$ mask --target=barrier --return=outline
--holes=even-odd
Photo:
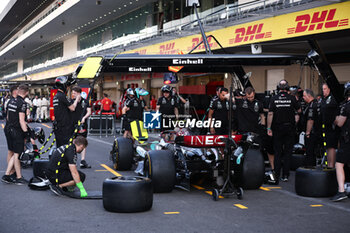
[[[102,113],[104,114],[95,115],[91,115],[88,120],[88,135],[94,136],[99,135],[101,138],[103,134],[105,137],[112,136],[114,135],[115,129],[115,114],[113,113]]]

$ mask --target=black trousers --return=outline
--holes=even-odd
[[[317,147],[316,148],[318,140],[318,136],[312,133],[309,137],[306,137],[306,134],[304,139],[305,141],[306,155],[305,166],[315,166],[316,164],[316,156],[315,151]]]
[[[274,162],[275,172],[277,177],[279,178],[280,176],[281,168],[283,168],[282,175],[283,176],[289,176],[290,168],[290,160],[292,153],[294,143],[295,131],[295,127],[289,126],[285,127],[281,126],[283,127],[276,127],[277,129],[273,131],[274,149],[275,155]],[[283,162],[283,167],[282,164],[282,160]]]

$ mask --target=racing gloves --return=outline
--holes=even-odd
[[[87,197],[88,195],[82,183],[83,182],[80,182],[75,185],[79,188],[80,191],[80,195],[81,193],[80,197]]]

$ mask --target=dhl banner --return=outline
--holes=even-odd
[[[254,43],[290,38],[340,30],[349,29],[350,6],[350,2],[343,2],[345,3],[334,4],[316,8],[268,18],[239,25],[229,27],[205,33],[208,35],[214,35],[223,47],[231,47]],[[177,54],[189,52],[193,48],[202,40],[200,34],[181,38],[125,52],[125,53],[136,52],[140,54]],[[207,38],[212,50],[219,49],[219,45],[211,38]],[[204,51],[204,45],[201,45],[195,52]]]
[[[28,81],[36,81],[60,76],[69,74],[74,72],[80,63],[75,63],[77,64],[73,64],[66,66],[41,72],[40,73],[30,74],[27,78]],[[12,81],[25,81],[25,77],[21,77],[14,80]]]

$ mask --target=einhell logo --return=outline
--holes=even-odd
[[[295,22],[298,22],[297,23],[296,27],[286,29],[288,34],[292,34],[299,33],[307,31],[312,31],[324,29],[335,28],[345,26],[349,25],[348,24],[349,19],[347,18],[339,20],[334,20],[335,15],[336,13],[336,9],[330,9],[332,10],[327,10],[323,11],[315,12],[311,15],[312,14],[306,14],[297,16]]]
[[[129,72],[151,72],[152,70],[152,68],[150,67],[129,67]]]
[[[173,64],[176,65],[192,65],[203,64],[203,59],[173,59]]]
[[[264,23],[260,23],[262,24],[249,25],[251,26],[238,28],[235,31],[235,38],[229,40],[229,44],[235,44],[237,43],[250,41],[257,40],[265,38],[269,38],[272,37],[272,32],[262,32]]]

